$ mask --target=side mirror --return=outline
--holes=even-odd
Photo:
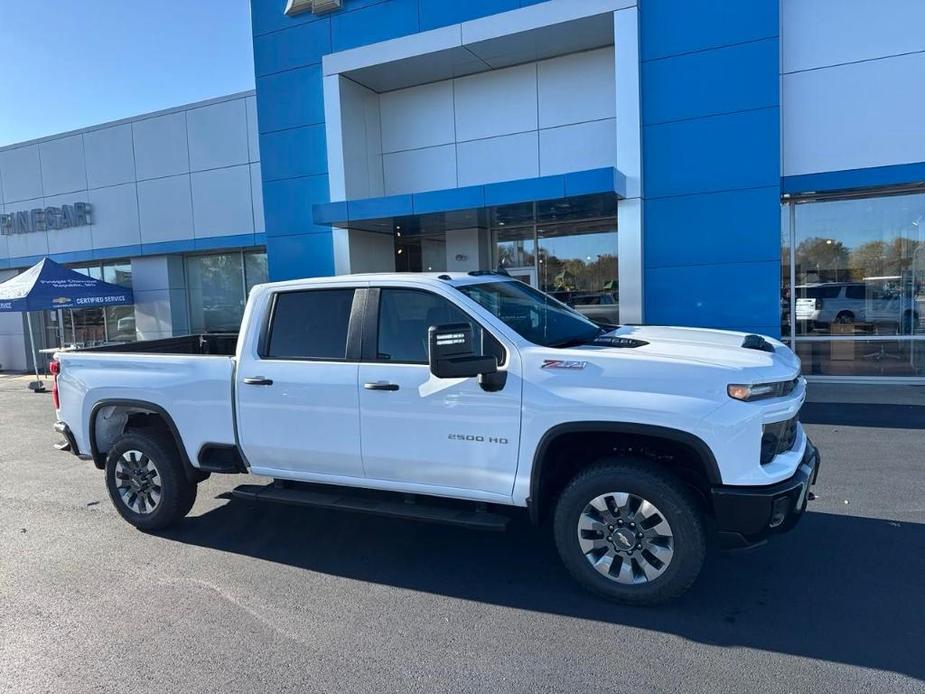
[[[481,386],[489,392],[503,389],[506,373],[498,371],[498,362],[494,356],[480,356],[476,354],[473,343],[473,327],[467,323],[457,323],[430,327],[428,332],[429,342],[429,361],[431,373],[438,378],[445,379],[479,377]]]

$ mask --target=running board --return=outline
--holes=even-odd
[[[500,532],[505,530],[510,519],[503,515],[477,510],[421,504],[401,500],[394,497],[369,496],[332,491],[327,486],[319,490],[306,487],[295,488],[271,484],[266,486],[254,485],[240,485],[231,491],[232,497],[255,502],[270,502],[387,516],[443,524],[456,525],[471,529]]]

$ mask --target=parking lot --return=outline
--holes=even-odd
[[[824,455],[816,499],[799,528],[758,551],[733,555],[713,552],[699,581],[679,602],[658,609],[633,609],[607,604],[580,591],[567,576],[544,529],[535,530],[519,515],[506,534],[487,534],[396,520],[284,507],[256,507],[223,496],[243,478],[215,476],[201,486],[193,514],[171,532],[149,536],[131,529],[112,509],[99,472],[90,464],[54,450],[52,398],[27,391],[24,379],[0,376],[0,691],[152,691],[484,692],[707,691],[921,692],[925,683],[925,396],[911,390],[904,404],[876,404],[862,392],[849,403],[822,395],[804,409],[807,430]]]

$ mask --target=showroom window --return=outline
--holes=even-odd
[[[185,257],[190,316],[190,329],[192,333],[235,333],[239,330],[249,291],[253,286],[267,281],[267,257],[264,251],[232,251],[220,253]]]
[[[92,346],[112,342],[127,342],[136,340],[134,305],[55,311],[45,312],[45,343],[48,347],[60,345],[75,344],[82,346]],[[72,270],[91,277],[129,288],[132,288],[132,268],[129,260],[67,266]]]
[[[925,194],[904,192],[880,196],[828,198],[795,201],[783,206],[781,319],[784,338],[789,338],[803,362],[804,373],[815,376],[896,378],[925,377]]]
[[[616,211],[616,199],[612,196],[594,195],[565,200],[520,204],[494,208],[490,212],[494,265],[502,264],[511,275],[554,296],[597,322],[617,325],[619,318],[618,248]]]

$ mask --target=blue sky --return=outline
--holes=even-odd
[[[249,0],[0,0],[0,146],[253,88],[254,79]]]

